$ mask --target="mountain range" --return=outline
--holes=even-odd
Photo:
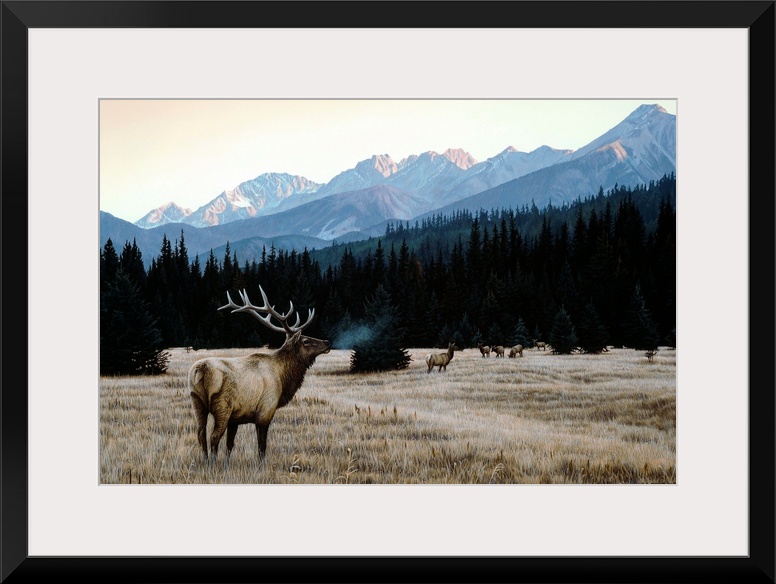
[[[241,262],[259,258],[263,246],[282,249],[323,248],[335,240],[342,242],[364,239],[374,234],[374,227],[390,220],[414,220],[434,214],[446,214],[461,209],[473,211],[536,205],[541,209],[549,204],[557,206],[612,188],[616,184],[629,187],[644,184],[676,171],[676,117],[655,104],[640,106],[618,124],[579,150],[558,150],[545,145],[526,153],[511,147],[480,163],[462,148],[451,148],[441,153],[428,151],[395,162],[388,154],[377,154],[338,174],[326,184],[318,184],[300,176],[277,173],[266,173],[224,192],[192,212],[171,202],[152,210],[134,224],[100,212],[100,246],[110,238],[117,247],[135,239],[147,263],[159,253],[164,235],[173,240],[183,232],[190,257],[220,250],[228,241]]]

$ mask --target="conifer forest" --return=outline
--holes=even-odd
[[[674,174],[638,187],[616,187],[559,207],[500,209],[432,215],[416,222],[388,222],[382,236],[320,249],[284,250],[265,248],[259,259],[243,260],[227,246],[222,258],[211,251],[204,261],[187,250],[184,228],[167,234],[157,256],[148,265],[134,241],[108,241],[100,250],[100,361],[102,374],[160,373],[166,369],[166,347],[219,348],[279,346],[282,336],[241,315],[218,309],[244,289],[253,301],[261,302],[259,285],[278,310],[288,310],[290,300],[303,320],[313,308],[316,316],[304,334],[330,340],[334,349],[354,349],[376,335],[401,348],[426,347],[447,348],[452,341],[461,349],[486,344],[533,346],[534,339],[548,341],[557,353],[598,353],[610,346],[650,350],[660,345],[675,346],[676,308],[676,180]],[[406,352],[396,361],[406,366]]]

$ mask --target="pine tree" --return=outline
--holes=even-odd
[[[185,230],[181,229],[181,233],[179,241],[176,242],[177,256],[179,268],[178,267],[179,273],[188,273],[189,269],[189,262],[188,251],[185,245],[184,231]]]
[[[382,240],[378,239],[374,256],[373,267],[373,287],[375,288],[379,285],[385,285],[385,256],[381,241]]]
[[[355,372],[396,370],[407,368],[412,360],[407,350],[400,345],[404,330],[399,326],[398,309],[391,303],[389,294],[383,286],[378,286],[373,296],[365,304],[365,324],[368,328],[370,334],[364,339],[355,344],[351,357],[350,371]]]
[[[141,287],[145,284],[146,278],[146,273],[142,258],[142,254],[137,244],[134,238],[132,245],[127,241],[124,246],[120,259],[120,266],[123,272],[134,282]]]
[[[529,332],[521,316],[519,318],[508,339],[510,346],[514,346],[519,344],[524,347],[528,347],[533,343],[529,337]]]
[[[571,247],[571,262],[573,271],[575,275],[579,276],[584,269],[587,263],[588,254],[587,235],[587,227],[581,206],[577,213]]]
[[[492,322],[486,330],[486,338],[489,344],[494,345],[503,345],[505,341],[503,340],[505,335],[501,328],[497,322]]]
[[[565,308],[561,307],[556,314],[555,318],[548,337],[548,342],[552,347],[554,352],[560,354],[570,354],[572,350],[577,347],[578,340],[573,323]]]
[[[475,324],[471,322],[467,312],[464,312],[463,316],[454,329],[452,338],[445,342],[440,342],[438,345],[439,348],[447,348],[447,342],[453,342],[462,349],[475,346],[480,339],[481,334]]]
[[[654,351],[658,349],[659,341],[659,332],[656,324],[642,297],[640,285],[637,282],[626,315],[624,329],[623,333],[625,345],[633,348],[638,351]]]
[[[608,334],[593,303],[589,301],[583,311],[579,320],[578,334],[580,347],[587,353],[599,353],[605,350],[608,339]]]
[[[101,291],[114,281],[120,265],[120,261],[113,243],[109,237],[100,254],[100,275]]]
[[[675,348],[676,346],[676,331],[675,326],[670,333],[666,336],[666,344],[670,347]]]
[[[577,314],[577,308],[579,304],[577,287],[572,272],[569,262],[566,258],[562,263],[555,288],[556,301],[573,314]]]
[[[472,285],[479,285],[479,277],[482,269],[481,242],[480,223],[476,216],[472,223],[469,236],[469,241],[466,256],[466,271],[469,281]]]
[[[225,245],[225,250],[220,277],[221,281],[220,284],[223,290],[230,290],[233,281],[235,265],[232,260],[230,244],[228,240]]]
[[[163,348],[161,334],[142,297],[138,287],[120,269],[113,282],[107,285],[101,293],[100,306],[100,374],[105,375],[122,375],[159,374],[166,371],[169,355]]]
[[[676,316],[676,219],[674,210],[668,201],[662,200],[660,207],[654,237],[653,249],[650,261],[654,275],[657,293],[650,304],[654,307],[654,315],[659,325],[660,330],[665,333],[666,343],[670,346],[675,346],[675,340],[671,340],[671,330],[675,330]]]
[[[324,337],[331,340],[334,348],[344,348],[337,345],[339,334],[343,329],[343,325],[342,321],[347,312],[343,306],[336,287],[332,286],[330,290],[321,314],[321,319],[319,325]],[[348,313],[348,321],[351,320]]]
[[[454,336],[458,336],[460,338],[460,332],[454,332],[452,327],[448,324],[444,324],[438,331],[437,337],[433,345],[434,347],[439,348],[446,347],[449,342],[453,342],[457,345],[460,346],[456,340],[453,340]]]
[[[498,335],[501,334],[498,318],[502,310],[501,306],[496,297],[495,293],[490,289],[486,291],[484,300],[480,304],[479,314],[477,316],[476,323],[481,330],[487,331],[488,338],[488,343],[495,344],[503,344],[504,340],[489,336],[494,334]]]

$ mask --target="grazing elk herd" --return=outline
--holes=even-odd
[[[507,349],[503,346],[497,345],[495,346],[483,345],[483,343],[478,343],[478,348],[480,351],[483,358],[488,357],[493,353],[497,357],[504,357]],[[522,344],[518,344],[508,348],[508,354],[509,358],[522,357],[524,348]],[[534,339],[533,341],[535,348],[544,350],[548,347],[547,343]]]

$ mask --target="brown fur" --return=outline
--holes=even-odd
[[[256,426],[260,460],[265,458],[268,428],[277,409],[287,404],[302,385],[307,369],[314,363],[316,356],[330,351],[330,341],[303,336],[299,331],[287,338],[284,344],[272,354],[262,354],[258,353],[243,357],[225,358],[210,357],[196,361],[189,370],[188,382],[198,427],[198,441],[205,457],[209,462],[206,435],[206,427],[209,413],[214,416],[215,424],[210,440],[210,456],[215,463],[221,437],[227,432],[227,450],[225,464],[228,463],[238,425],[252,423]]]
[[[538,339],[533,339],[534,344],[537,349],[546,350],[547,346],[546,342],[539,341]]]
[[[512,347],[511,348],[509,353],[509,357],[512,358],[516,357],[518,354],[521,358],[523,355],[523,349],[522,345],[519,344]]]
[[[491,347],[489,346],[485,346],[481,343],[478,343],[478,347],[481,353],[483,358],[486,357],[490,357]]]
[[[436,366],[438,366],[438,371],[446,370],[446,366],[453,358],[455,350],[461,350],[453,343],[449,343],[447,351],[444,353],[434,354],[430,353],[424,358],[428,366],[428,374]]]
[[[495,354],[496,358],[500,357],[503,358],[505,354],[505,348],[502,346],[494,346],[492,349]]]

